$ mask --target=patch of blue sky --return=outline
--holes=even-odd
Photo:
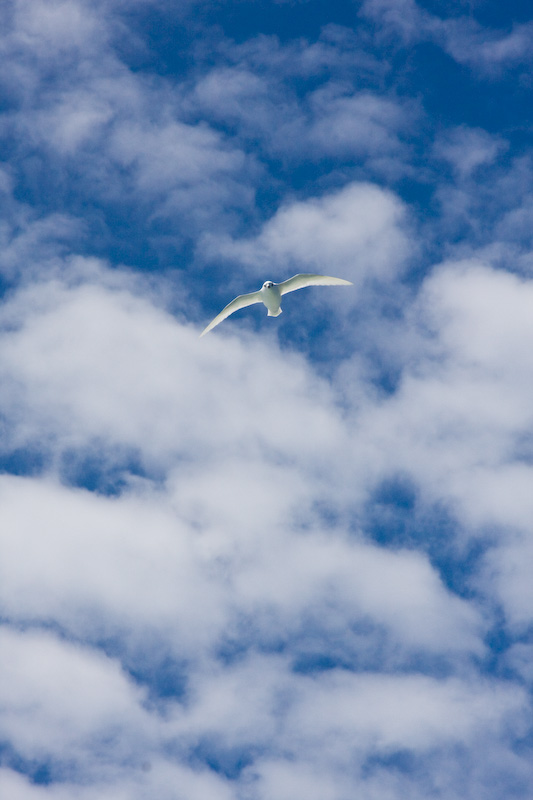
[[[106,448],[104,442],[90,444],[90,448],[83,448],[78,451],[74,450],[67,450],[61,453],[57,470],[60,477],[65,484],[69,485],[107,496],[119,495],[128,489],[136,479],[144,479],[155,485],[164,479],[164,474],[159,470],[151,470],[134,451],[120,453],[117,448],[113,448],[112,454],[106,453]]]
[[[191,750],[188,756],[191,764],[200,768],[207,767],[231,780],[239,779],[244,770],[253,764],[256,758],[262,755],[261,748],[247,747],[232,747],[227,745],[222,738],[216,738],[207,736]]]
[[[58,780],[60,771],[59,765],[51,764],[48,758],[42,761],[26,759],[19,754],[15,752],[9,743],[5,744],[0,744],[0,766],[11,769],[23,775],[27,776],[32,784],[42,786],[47,786]]]
[[[4,472],[12,475],[33,475],[42,474],[46,463],[46,456],[39,450],[15,448],[9,451],[0,457],[0,472]]]

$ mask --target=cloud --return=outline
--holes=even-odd
[[[184,318],[173,319],[140,282],[98,264],[75,275],[68,271],[13,292],[3,308],[2,355],[5,450],[31,448],[39,436],[48,475],[3,476],[0,483],[2,546],[2,606],[11,626],[4,639],[12,653],[8,697],[36,697],[35,726],[27,729],[24,709],[13,701],[8,738],[29,775],[47,762],[55,795],[60,798],[83,763],[89,786],[75,792],[130,791],[133,770],[142,776],[138,796],[166,795],[179,779],[191,796],[232,797],[240,786],[253,785],[256,797],[307,785],[320,766],[318,786],[333,794],[355,785],[382,794],[394,774],[398,791],[420,792],[419,759],[432,758],[436,776],[446,775],[449,749],[466,748],[476,760],[491,751],[495,776],[504,771],[528,701],[519,685],[480,678],[475,666],[486,654],[487,611],[475,595],[461,598],[448,588],[427,554],[373,543],[363,510],[372,490],[392,472],[409,473],[422,496],[449,502],[464,533],[473,536],[477,525],[512,522],[494,489],[477,491],[482,468],[488,476],[507,457],[521,418],[528,424],[524,362],[528,359],[529,282],[478,263],[440,265],[425,283],[410,317],[418,350],[396,392],[379,401],[362,387],[347,415],[338,401],[337,386],[318,377],[306,360],[254,337],[215,337],[206,344]],[[504,532],[493,543],[470,590],[496,592],[515,619],[526,622],[527,592],[514,608],[509,589],[518,559],[527,565],[527,548]],[[90,681],[92,689],[74,707],[55,705],[56,675]],[[324,202],[310,207],[319,219],[340,214],[345,205]],[[38,791],[4,771],[4,784],[30,796]],[[406,774],[378,768],[390,759],[412,759]],[[478,403],[478,388],[486,397],[505,386],[506,402]],[[89,489],[91,457],[102,481],[99,494]],[[109,712],[116,731],[128,730],[106,747]],[[98,777],[103,751],[114,761],[105,778]],[[457,787],[461,777],[438,777]],[[493,330],[495,297],[501,307]],[[506,492],[500,469],[495,486]],[[493,556],[501,572],[489,571]]]
[[[496,76],[503,70],[520,63],[527,63],[530,59],[533,29],[530,23],[515,24],[509,33],[484,27],[471,17],[463,16],[442,18],[423,9],[413,0],[365,0],[362,7],[362,14],[378,22],[382,31],[399,36],[405,45],[420,41],[429,40],[441,47],[457,62],[473,68],[481,74]]]
[[[494,725],[499,726],[506,714],[521,713],[525,699],[521,690],[492,684],[477,686],[457,680],[441,681],[419,676],[365,676],[339,672],[329,674],[318,680],[311,678],[306,681],[296,696],[297,709],[294,730],[307,731],[310,740],[316,739],[318,746],[329,739],[331,749],[348,760],[352,749],[357,747],[359,736],[363,742],[375,741],[378,749],[397,748],[432,749],[439,740],[449,739],[458,743],[480,733],[487,734]],[[338,740],[349,731],[349,739]],[[488,696],[493,693],[492,701],[488,703]]]
[[[332,75],[346,77],[356,74],[361,79],[373,76],[383,76],[388,69],[372,51],[364,37],[353,26],[337,24],[328,22],[321,27],[317,37],[313,39],[302,36],[290,38],[273,35],[258,34],[238,43],[234,40],[226,39],[219,43],[220,52],[227,60],[228,64],[240,64],[248,70],[268,77],[270,82],[287,81],[287,88],[292,88],[289,82],[293,78],[306,79],[318,76],[324,78]]]
[[[276,451],[305,443],[305,428],[314,426],[319,446],[335,441],[335,428],[325,427],[321,408],[315,406],[312,398],[329,395],[327,387],[306,374],[300,359],[284,363],[260,341],[249,351],[242,343],[214,340],[204,348],[198,340],[198,330],[186,324],[177,325],[171,316],[127,289],[128,283],[108,288],[99,284],[98,278],[80,282],[46,281],[21,290],[4,306],[5,344],[3,367],[5,377],[3,401],[6,414],[12,415],[14,440],[23,446],[35,438],[36,430],[47,431],[51,441],[75,444],[108,440],[112,445],[137,448],[149,459],[194,448],[195,431],[204,430],[203,436],[215,446],[239,452],[246,441],[251,449]],[[198,387],[213,368],[219,379],[202,389],[202,405],[198,406]],[[296,401],[289,415],[278,389],[283,384]],[[273,417],[280,421],[275,429],[257,427],[257,421]],[[235,398],[234,382],[243,380],[248,389]],[[151,371],[150,381],[140,371],[141,362]],[[254,408],[246,411],[249,391],[254,399]],[[162,403],[167,411],[163,416],[154,412]],[[40,436],[45,450],[48,437]],[[189,419],[198,420],[191,430]],[[139,291],[146,291],[146,284],[141,283]]]
[[[257,343],[245,346],[225,340],[205,348],[196,333],[124,289],[55,283],[21,291],[5,308],[3,406],[11,437],[4,442],[5,453],[32,447],[39,432],[43,462],[69,479],[84,482],[96,467],[102,479],[101,489],[126,492],[120,500],[102,498],[37,479],[4,478],[5,530],[15,532],[11,520],[19,516],[16,536],[10,542],[4,602],[15,613],[43,620],[51,614],[73,631],[87,612],[120,627],[136,619],[152,626],[170,616],[182,628],[180,640],[203,635],[198,616],[211,620],[205,632],[208,637],[230,623],[230,599],[222,576],[230,569],[238,608],[254,610],[259,637],[296,635],[309,608],[318,631],[368,618],[389,629],[409,647],[479,650],[477,615],[445,592],[426,561],[408,553],[391,555],[361,543],[320,536],[321,511],[312,512],[313,503],[337,482],[338,501],[348,502],[343,444],[350,433],[326,384],[308,373],[301,359],[286,362],[282,354]],[[129,473],[140,466],[141,474],[163,482],[164,489],[148,488],[139,506],[134,495],[143,488]],[[111,566],[130,561],[132,541],[139,553],[145,541],[150,550],[129,565],[125,584]],[[288,539],[283,520],[312,529],[307,537]],[[377,591],[365,575],[388,574],[388,591]],[[175,603],[184,609],[193,592],[198,597],[180,623],[174,613]],[[197,406],[207,375],[211,378],[204,411]],[[321,616],[322,603],[336,607],[339,620]],[[33,555],[21,574],[16,567],[24,551]],[[150,595],[143,596],[135,586],[140,576]],[[90,612],[84,606],[91,596],[101,599]],[[151,557],[156,586],[146,579]],[[452,622],[448,636],[446,622],[435,623],[443,615]],[[128,544],[115,535],[127,531]],[[236,402],[234,386],[239,385],[240,402]],[[46,562],[42,585],[38,575]],[[45,533],[38,519],[47,520]],[[72,539],[72,524],[79,533]]]
[[[522,432],[527,430],[531,420],[527,401],[529,380],[527,345],[530,326],[530,282],[480,263],[466,261],[442,266],[426,281],[417,305],[419,317],[426,343],[427,355],[405,372],[400,390],[380,411],[384,411],[383,423],[393,409],[390,420],[402,418],[402,427],[394,429],[402,436],[417,432],[410,446],[417,448],[425,441],[439,442],[439,451],[422,460],[428,478],[431,473],[430,462],[437,470],[440,482],[446,473],[451,480],[460,464],[461,481],[464,468],[490,467],[520,458],[518,444]],[[409,452],[405,443],[398,452]],[[411,448],[412,464],[417,463]]]
[[[250,199],[250,192],[244,191],[232,177],[245,168],[244,154],[224,145],[219,135],[204,126],[191,126],[178,122],[172,122],[163,128],[159,125],[148,128],[134,125],[122,126],[112,138],[113,160],[131,171],[136,192],[145,198],[167,196],[157,214],[174,214],[178,211],[185,213],[192,208],[199,209],[196,213],[207,221],[213,214],[213,205],[219,214],[222,207],[235,204]]]
[[[222,252],[225,257],[242,261],[258,275],[263,275],[270,264],[275,263],[278,269],[332,274],[344,277],[359,285],[366,281],[388,279],[398,274],[412,249],[405,229],[407,225],[406,210],[393,195],[370,184],[353,183],[322,197],[289,203],[279,209],[271,219],[266,222],[258,236],[248,241],[220,241],[206,236],[205,250],[209,253]]]
[[[224,564],[246,565],[246,572],[234,574],[235,590],[242,594],[244,606],[274,613],[280,628],[298,626],[298,616],[318,598],[335,605],[346,620],[370,618],[396,632],[399,640],[432,649],[478,648],[476,615],[447,595],[425,561],[407,554],[388,555],[363,544],[315,536],[287,541],[282,519],[315,527],[321,524],[320,512],[299,514],[337,483],[339,501],[348,490],[342,472],[355,468],[341,455],[346,437],[351,435],[326,384],[308,373],[301,359],[288,360],[270,347],[267,360],[264,345],[214,340],[208,349],[198,342],[197,334],[123,288],[106,288],[88,283],[69,287],[57,282],[22,291],[4,308],[3,405],[12,438],[5,443],[6,451],[30,447],[39,433],[45,464],[81,481],[95,462],[104,480],[102,490],[122,485],[127,492],[122,500],[91,499],[91,494],[74,493],[55,485],[6,477],[6,530],[20,503],[31,516],[12,544],[36,554],[34,582],[45,557],[34,540],[38,517],[51,521],[45,540],[66,555],[72,543],[69,569],[51,559],[43,589],[57,615],[78,607],[68,592],[87,583],[83,595],[108,598],[98,615],[103,619],[113,606],[119,627],[133,612],[136,589],[121,586],[102,564],[116,564],[129,557],[108,553],[100,567],[100,549],[114,542],[113,531],[125,527],[132,542],[132,520],[144,514],[126,489],[137,492],[128,470],[139,463],[148,476],[169,480],[165,494],[147,492],[147,521],[140,526],[137,549],[144,539],[144,528],[167,532],[157,545],[167,563],[179,563],[191,575],[196,568],[186,566],[194,551],[171,554],[184,528],[203,531],[201,549]],[[174,606],[173,571],[169,573],[166,589],[161,565],[157,587],[138,611],[139,618],[151,607],[150,619],[162,618]],[[9,571],[14,608],[26,608],[24,597],[36,601],[24,612],[33,615],[44,605],[43,597],[17,584],[17,548]],[[83,536],[90,550],[84,552],[79,539],[71,542],[67,520],[86,519]],[[388,592],[376,592],[365,576],[389,571]],[[168,510],[150,523],[153,505],[165,501],[179,509],[177,521]],[[436,622],[444,610],[452,622],[448,638],[442,621],[435,639]],[[203,412],[197,404],[208,373],[210,386]],[[249,551],[250,521],[256,519],[253,551]],[[207,618],[216,620],[215,606],[224,607],[220,595]],[[229,539],[216,532],[220,525],[234,532]],[[291,576],[307,563],[296,587]],[[200,590],[208,576],[199,574],[194,583]],[[101,544],[96,546],[93,531],[101,531]],[[97,557],[91,573],[81,569]],[[24,502],[25,491],[34,497],[32,505]],[[178,465],[187,463],[188,477]],[[283,552],[285,570],[278,567]],[[198,622],[185,625],[199,631]]]
[[[477,262],[442,265],[426,282],[417,305],[418,324],[422,323],[427,354],[405,372],[398,392],[385,403],[363,415],[360,426],[362,440],[381,445],[373,451],[376,458],[385,457],[391,474],[409,474],[428,501],[444,503],[458,522],[455,546],[463,551],[473,540],[481,543],[486,553],[480,562],[480,571],[472,586],[489,597],[496,593],[510,625],[523,632],[531,623],[530,593],[527,575],[531,558],[529,533],[532,510],[528,492],[531,476],[530,428],[532,423],[529,399],[532,388],[529,349],[533,297],[531,281]]]
[[[191,110],[227,127],[245,149],[251,141],[257,143],[266,155],[290,163],[303,163],[332,158],[369,161],[377,170],[378,159],[395,161],[397,173],[402,171],[401,155],[406,148],[406,141],[419,115],[416,105],[392,96],[383,98],[369,89],[354,91],[352,82],[327,80],[321,62],[315,63],[310,53],[320,44],[307,44],[298,57],[309,56],[308,71],[319,85],[302,93],[295,90],[293,71],[300,72],[292,61],[295,57],[290,48],[282,49],[277,42],[272,43],[281,58],[274,68],[261,57],[250,58],[250,54],[237,51],[242,59],[237,65],[218,66],[201,75],[186,101]]]
[[[310,98],[310,103],[313,110],[313,119],[308,135],[311,148],[322,157],[332,156],[351,157],[396,155],[401,149],[399,134],[408,129],[413,121],[414,112],[396,101],[381,98],[369,92],[354,94],[343,92],[341,87],[336,87],[330,83],[326,87],[313,93]]]
[[[483,30],[480,26],[460,20],[443,25],[445,49],[457,61],[477,69],[482,73],[492,75],[497,74],[502,70],[521,63],[528,63],[530,59],[531,45],[533,38],[533,28],[530,24],[516,25],[509,34]]]
[[[0,259],[0,272],[6,282],[30,281],[45,269],[51,274],[60,270],[63,259],[73,242],[77,242],[84,237],[85,232],[83,223],[74,217],[58,213],[39,216],[24,204],[14,204],[15,208],[4,225],[0,235],[2,248]],[[37,251],[39,255],[39,265],[35,265],[34,259]]]
[[[463,126],[447,132],[446,137],[435,144],[436,155],[448,161],[461,178],[469,177],[481,167],[492,164],[501,152],[506,150],[506,143],[497,137],[492,136],[483,130],[474,130]]]
[[[3,735],[23,758],[46,761],[50,756],[66,763],[74,759],[78,768],[83,767],[79,752],[107,739],[109,746],[116,748],[118,760],[129,756],[127,743],[128,729],[144,730],[144,738],[149,742],[150,730],[148,715],[141,707],[142,692],[123,676],[118,664],[102,655],[59,640],[52,635],[40,632],[19,632],[2,627],[0,638],[4,655],[2,671],[2,704],[4,708]],[[147,746],[141,739],[136,745],[137,752]],[[104,749],[98,755],[103,760],[106,756]],[[31,717],[31,726],[26,723],[28,713]]]
[[[53,73],[68,61],[72,69],[79,60],[100,50],[108,41],[108,29],[106,23],[94,8],[76,0],[55,0],[49,3],[38,0],[34,3],[27,0],[14,0],[6,5],[5,26],[2,41],[2,49],[5,56],[19,65],[15,74],[4,73],[3,82],[14,89],[19,79],[23,79],[17,90],[27,97],[29,92],[33,92],[41,79],[36,69],[45,64]]]
[[[436,681],[420,676],[389,676],[355,675],[338,669],[314,676],[279,676],[279,660],[244,663],[219,675],[209,675],[209,683],[199,692],[207,705],[201,709],[201,719],[210,719],[210,745],[212,758],[223,758],[225,743],[227,755],[242,745],[262,750],[265,740],[275,739],[274,752],[262,752],[243,773],[254,782],[256,795],[262,798],[276,791],[276,796],[289,797],[292,791],[310,786],[316,777],[311,796],[319,796],[321,791],[334,798],[349,787],[376,792],[376,797],[381,797],[387,782],[384,769],[380,774],[379,766],[394,762],[399,768],[389,773],[389,780],[398,782],[397,791],[418,793],[420,785],[416,764],[417,754],[441,752],[432,766],[433,781],[452,787],[460,784],[460,776],[447,774],[447,745],[457,748],[472,746],[479,736],[480,746],[476,754],[482,764],[483,754],[492,749],[492,736],[514,716],[522,713],[524,694],[503,684],[475,685],[467,681]],[[238,698],[241,693],[251,714],[243,718]],[[495,774],[506,766],[500,762],[495,768]],[[411,766],[402,768],[402,764],[411,757]],[[268,708],[278,710],[274,717],[268,713]],[[374,762],[367,749],[370,741]],[[256,725],[250,728],[250,720],[256,720]],[[435,728],[436,718],[442,722]]]
[[[12,161],[17,179],[25,184],[29,149],[34,163],[30,192],[46,205],[51,194],[58,205],[64,202],[67,184],[87,228],[102,236],[103,219],[94,206],[102,203],[123,218],[137,202],[143,207],[139,224],[150,227],[172,219],[172,236],[177,243],[194,226],[215,228],[231,224],[232,212],[253,202],[254,159],[205,122],[195,124],[182,117],[182,92],[176,82],[155,75],[148,79],[129,70],[117,52],[116,41],[127,33],[112,4],[100,6],[100,14],[82,3],[68,2],[36,5],[29,14],[22,0],[14,4],[10,24],[1,41],[9,74],[21,74],[6,87],[12,101],[3,122],[4,133],[15,146]],[[72,22],[70,37],[63,36],[65,20]]]

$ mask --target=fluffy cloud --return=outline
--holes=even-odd
[[[144,730],[145,741],[135,742],[135,749],[142,752],[150,738],[150,727],[148,715],[142,708],[142,692],[122,674],[119,666],[101,654],[60,641],[52,635],[41,632],[18,632],[4,627],[0,632],[3,656],[2,667],[2,705],[5,711],[2,726],[2,735],[23,758],[43,762],[51,756],[67,764],[72,760],[80,761],[80,750],[91,749],[92,742],[114,742],[119,760],[129,755],[126,740],[128,729]],[[28,715],[32,717],[31,725],[27,724]],[[104,758],[104,748],[99,757]]]
[[[449,747],[474,749],[481,731],[485,748],[494,749],[496,773],[512,748],[502,731],[520,732],[526,699],[520,687],[473,678],[473,665],[486,654],[487,609],[450,591],[425,554],[375,544],[366,533],[364,508],[372,490],[395,471],[411,474],[423,498],[451,502],[458,520],[468,531],[497,520],[502,530],[479,569],[476,591],[497,593],[513,619],[526,624],[527,595],[514,583],[517,562],[527,564],[527,545],[503,531],[518,523],[497,500],[510,442],[529,420],[522,360],[527,360],[528,283],[477,263],[442,266],[427,280],[413,313],[420,349],[396,393],[378,403],[367,391],[347,416],[339,405],[335,386],[315,376],[305,360],[249,337],[200,340],[191,325],[173,318],[125,275],[106,276],[105,267],[71,281],[63,277],[19,290],[4,306],[2,341],[3,404],[6,428],[5,454],[28,451],[38,438],[49,476],[3,476],[0,485],[2,545],[2,604],[7,621],[23,630],[4,630],[12,666],[5,688],[12,700],[7,736],[21,759],[48,763],[57,777],[71,758],[97,770],[109,715],[130,731],[114,754],[106,792],[115,780],[127,792],[129,763],[150,763],[139,797],[159,786],[164,794],[177,773],[194,794],[211,781],[213,797],[233,797],[233,787],[252,780],[257,798],[279,786],[306,786],[319,762],[329,793],[341,791],[351,762],[359,763],[358,782],[368,787],[365,764],[407,751],[415,760],[430,752],[440,775]],[[67,710],[53,703],[56,675],[90,681],[95,700]],[[31,737],[18,698],[38,696],[38,713]],[[484,394],[504,385],[508,400],[478,405],[477,384]],[[91,457],[107,495],[70,485],[91,483]],[[493,335],[489,324],[495,295],[508,314],[501,313]],[[477,491],[481,471],[496,478],[491,492]],[[66,641],[38,630],[52,621]],[[29,652],[41,653],[22,671],[15,666]],[[222,779],[190,765],[213,763]],[[34,793],[7,773],[5,783]],[[385,791],[373,768],[376,793]],[[38,731],[57,731],[46,740]],[[136,673],[140,689],[126,675]]]
[[[413,0],[365,0],[362,10],[363,14],[377,21],[384,30],[400,35],[405,44],[427,39],[439,45],[458,63],[467,65],[483,73],[495,75],[506,67],[530,60],[533,29],[530,23],[514,25],[510,33],[484,27],[468,16],[451,17],[443,18],[430,13],[421,7]]]
[[[142,207],[139,226],[164,225],[167,218],[182,220],[172,233],[175,241],[191,233],[191,226],[226,227],[235,209],[246,207],[253,201],[254,160],[203,121],[199,125],[184,119],[180,87],[164,77],[141,78],[128,69],[117,52],[116,43],[126,32],[113,5],[102,5],[98,11],[75,1],[32,5],[31,12],[23,1],[14,3],[0,46],[9,67],[5,73],[18,77],[4,86],[11,100],[1,128],[5,136],[18,144],[12,158],[18,179],[24,183],[27,171],[26,154],[31,147],[34,164],[31,189],[46,206],[51,194],[58,205],[65,202],[65,187],[75,175],[75,196],[86,227],[102,237],[102,216],[94,209],[95,201],[113,207],[116,215],[123,218],[137,201]],[[66,24],[72,35],[63,36]]]
[[[532,282],[476,262],[443,265],[426,283],[418,303],[418,318],[425,328],[427,355],[406,371],[399,392],[378,410],[374,408],[362,424],[362,436],[388,443],[384,447],[391,472],[410,473],[429,499],[445,503],[461,522],[462,537],[477,537],[489,548],[484,561],[484,578],[478,586],[489,595],[496,590],[510,621],[523,631],[531,622],[530,592],[527,575],[531,563],[530,530],[532,508],[528,488],[531,481],[530,447],[532,374],[529,354],[533,297]],[[394,457],[388,449],[394,440]]]
[[[242,758],[259,798],[281,779],[285,786],[304,785],[316,754],[329,787],[342,786],[347,765],[354,756],[362,766],[373,750],[440,748],[447,742],[468,744],[479,728],[496,737],[505,718],[516,714],[524,699],[516,689],[472,687],[469,678],[387,677],[375,669],[420,657],[441,659],[461,670],[472,655],[483,656],[483,622],[475,607],[449,593],[424,555],[405,551],[391,552],[344,530],[343,516],[332,526],[314,505],[341,473],[324,474],[324,461],[345,463],[345,440],[351,434],[328,388],[299,361],[269,350],[269,367],[250,373],[251,360],[266,351],[259,343],[214,339],[210,348],[192,331],[122,285],[95,285],[94,275],[89,282],[45,284],[19,292],[4,309],[4,392],[16,391],[9,428],[19,431],[18,447],[26,446],[46,430],[55,465],[71,450],[82,460],[98,441],[98,457],[123,472],[121,496],[107,496],[62,485],[54,478],[4,476],[1,481],[2,603],[7,618],[26,629],[3,631],[9,667],[4,684],[10,704],[6,734],[19,756],[34,763],[46,762],[54,779],[84,763],[88,781],[93,782],[113,726],[113,765],[105,791],[117,781],[127,793],[126,771],[149,762],[137,797],[161,787],[163,797],[177,775],[194,795],[211,785],[212,797],[234,796],[224,781],[186,766],[191,758],[217,763],[223,773],[238,775]],[[150,670],[170,657],[173,665],[164,680],[181,683],[183,706],[160,698],[152,711],[145,690],[134,686],[124,669],[141,669],[141,680],[158,695],[164,688],[149,678]],[[132,447],[165,478],[161,483],[128,476]],[[367,677],[352,670],[315,671],[322,658],[371,669]],[[196,399],[209,377],[211,410],[199,415]],[[75,644],[27,627],[45,625],[51,620]],[[39,706],[28,729],[21,704],[34,696]],[[74,708],[63,689],[75,680],[81,698]],[[38,796],[5,771],[4,784]],[[113,642],[114,658],[104,656],[97,647],[101,641]],[[353,494],[341,485],[337,500],[350,506]],[[235,395],[224,386],[238,386],[241,405],[233,409]],[[169,375],[167,388],[158,385],[158,376]],[[148,640],[152,657],[139,657]],[[160,748],[173,755],[160,762]],[[57,798],[66,789],[54,784]]]
[[[445,593],[426,562],[412,554],[388,555],[357,541],[324,538],[313,530],[321,523],[320,513],[312,513],[313,500],[328,494],[336,482],[338,499],[348,503],[352,494],[341,472],[351,463],[342,455],[344,438],[351,435],[325,382],[308,374],[301,360],[286,361],[281,352],[260,345],[214,340],[207,348],[192,329],[175,323],[167,314],[127,291],[86,284],[69,287],[56,283],[21,291],[4,309],[3,404],[12,437],[4,452],[31,447],[40,434],[40,454],[46,464],[84,482],[96,467],[104,481],[102,489],[129,484],[129,470],[139,463],[149,476],[166,478],[166,490],[149,491],[140,507],[134,497],[110,500],[27,479],[5,478],[4,508],[12,566],[6,569],[6,602],[16,613],[67,615],[80,612],[79,603],[69,594],[77,585],[84,597],[101,597],[100,618],[107,617],[112,605],[119,625],[141,603],[135,614],[139,621],[149,608],[151,621],[160,620],[189,595],[187,576],[198,575],[189,586],[200,593],[190,609],[212,608],[202,616],[214,624],[228,600],[223,580],[212,598],[206,584],[216,563],[234,567],[233,588],[244,607],[255,608],[258,620],[272,613],[282,629],[298,630],[300,616],[318,601],[313,614],[320,629],[320,603],[333,603],[348,620],[367,617],[398,632],[398,638],[415,646],[476,649],[476,615]],[[165,585],[163,565],[153,567],[157,582],[145,599],[128,583],[123,586],[108,568],[126,559],[135,535],[138,520],[138,551],[148,529],[159,532],[145,541],[156,559],[184,570],[182,578],[171,568]],[[24,551],[32,553],[34,583],[48,552],[50,559],[41,593],[29,592],[14,566]],[[311,529],[309,535],[288,540],[283,519]],[[387,591],[376,592],[365,575],[388,573]],[[444,610],[453,622],[448,636],[443,621],[435,638],[435,622]],[[19,506],[27,509],[24,526],[12,527]],[[196,614],[183,624],[191,631],[201,631]],[[210,375],[204,411],[197,404]],[[150,561],[147,552],[137,564],[146,570]],[[131,564],[128,573],[135,583],[141,578]],[[119,556],[125,543],[119,530],[128,531],[126,552]],[[180,602],[175,594],[174,582],[185,592]],[[54,560],[60,550],[70,566]],[[44,612],[47,596],[54,612]],[[198,542],[185,532],[198,530]],[[34,498],[32,505],[24,502],[26,492]],[[240,401],[236,403],[234,387],[238,385]],[[46,533],[36,520],[46,520]],[[71,523],[79,532],[72,539]]]
[[[390,279],[397,275],[413,249],[407,234],[408,224],[406,209],[395,196],[370,184],[352,183],[340,190],[324,196],[291,203],[281,207],[271,219],[266,222],[260,234],[252,240],[222,241],[209,237],[205,238],[204,253],[212,255],[215,251],[245,263],[259,276],[276,264],[277,269],[338,275],[349,279],[359,287],[362,283]],[[282,279],[282,274],[273,279]]]
[[[405,138],[413,129],[419,115],[416,105],[392,96],[384,98],[369,89],[354,91],[350,81],[324,81],[323,64],[314,62],[312,55],[319,44],[306,43],[299,57],[308,56],[310,77],[314,73],[319,86],[300,95],[292,85],[294,64],[283,59],[273,70],[264,58],[248,58],[250,63],[217,67],[200,76],[186,104],[190,109],[228,127],[245,148],[254,140],[269,157],[281,158],[285,163],[299,163],[333,158],[337,159],[364,160],[376,170],[385,170],[385,162],[389,163],[389,172],[395,166],[397,175],[406,171],[401,157],[406,155]],[[361,49],[353,47],[354,62]]]
[[[484,130],[474,130],[463,127],[447,132],[446,137],[436,143],[435,148],[436,154],[450,163],[452,167],[462,178],[469,177],[482,166],[493,163],[499,154],[506,149],[506,143],[497,137],[491,136]]]

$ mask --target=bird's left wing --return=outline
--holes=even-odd
[[[257,292],[240,295],[230,302],[208,325],[202,332],[200,338],[210,331],[216,326],[237,310],[262,301],[260,291]]]
[[[349,281],[339,278],[328,276],[304,273],[296,275],[279,284],[278,284],[281,295],[309,286],[316,285],[354,285]]]

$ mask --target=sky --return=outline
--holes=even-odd
[[[533,21],[527,0],[180,0],[3,0],[0,17],[0,795],[11,800],[527,800],[533,796],[533,103]],[[201,329],[234,297],[302,271],[349,279],[353,287],[311,287],[285,296],[280,318],[269,318],[260,304],[241,310],[200,340]]]

